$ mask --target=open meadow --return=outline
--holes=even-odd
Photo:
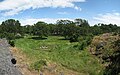
[[[29,36],[24,38],[18,39],[15,40],[16,47],[20,49],[21,51],[27,55],[28,59],[32,60],[31,61],[30,68],[37,70],[41,70],[43,65],[44,66],[48,64],[46,63],[52,62],[58,64],[56,65],[60,67],[61,68],[65,67],[64,68],[72,70],[76,72],[81,73],[84,75],[88,75],[86,74],[93,75],[100,75],[102,72],[102,64],[101,66],[98,60],[99,59],[91,55],[90,54],[86,47],[85,50],[80,50],[75,46],[79,44],[78,42],[70,43],[69,40],[64,40],[64,37],[58,36],[50,36],[46,38],[40,39],[37,37],[33,37]]]

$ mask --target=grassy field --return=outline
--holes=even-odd
[[[88,50],[87,49],[83,50],[78,50],[78,48],[73,47],[78,44],[79,44],[78,42],[72,43],[71,44],[68,40],[64,40],[64,37],[52,36],[47,37],[49,38],[40,39],[36,37],[32,37],[30,36],[28,37],[23,38],[19,39],[16,39],[15,41],[16,47],[20,49],[24,53],[25,53],[28,58],[29,59],[33,62],[31,63],[36,63],[37,61],[44,60],[47,62],[54,62],[61,66],[66,68],[80,73],[84,73],[85,75],[89,74],[90,75],[101,75],[103,67],[102,69],[102,67],[98,61],[99,60],[95,57],[89,54]]]

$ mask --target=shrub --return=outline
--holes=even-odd
[[[13,47],[15,47],[15,42],[13,40],[9,40],[9,44]]]
[[[116,36],[118,34],[115,32],[111,35]]]
[[[92,40],[92,36],[83,36],[79,38],[79,44],[80,42],[79,49],[80,50],[82,50],[89,45],[90,45],[90,44]]]
[[[12,33],[7,33],[6,38],[9,40],[14,40],[15,39],[15,35]]]
[[[87,45],[86,41],[83,41],[79,46],[79,50],[83,50]]]
[[[78,37],[80,37],[76,34],[72,35],[70,38],[70,42],[77,42],[78,41]]]
[[[2,38],[6,38],[8,40],[14,40],[15,39],[15,35],[13,33],[9,33],[5,32],[3,33],[1,33],[0,36]]]
[[[0,33],[0,38],[5,38],[6,34],[4,33]]]
[[[37,61],[31,65],[32,68],[38,71],[41,71],[39,70],[43,67],[41,66],[47,65],[46,61],[44,60],[41,60]]]

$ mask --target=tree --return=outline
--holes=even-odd
[[[71,41],[69,42],[74,42],[78,41],[79,34],[78,33],[79,27],[75,25],[76,24],[72,21],[68,20],[58,20],[57,22],[58,32],[59,34],[65,37],[65,39],[69,39]]]
[[[52,24],[48,24],[49,30],[50,35],[58,35],[57,32],[57,25],[55,24],[50,23]]]
[[[75,24],[81,27],[90,27],[88,21],[83,19],[75,19]]]
[[[64,39],[68,39],[72,42],[76,42],[79,36],[78,32],[79,28],[80,27],[78,27],[73,23],[66,25],[65,28],[63,36],[66,38]]]
[[[94,35],[98,35],[102,33],[102,29],[100,29],[100,26],[96,25],[92,26],[90,29],[92,34]]]
[[[15,39],[17,34],[21,34],[20,35],[23,33],[21,24],[20,24],[18,20],[10,19],[7,20],[2,22],[1,26],[0,27],[0,36],[1,38],[5,38],[9,40],[14,40]]]
[[[18,34],[16,33],[21,33],[21,26],[19,25],[21,25],[18,20],[10,19],[7,20],[2,22],[1,27],[3,32],[11,33]]]
[[[71,24],[73,24],[73,21],[67,20],[57,20],[57,24],[56,22],[57,26],[58,31],[57,31],[59,35],[62,35],[63,36],[65,31],[67,28],[66,27]]]
[[[75,25],[80,27],[79,30],[79,34],[81,35],[85,35],[90,33],[90,27],[88,21],[83,19],[75,19]]]
[[[49,32],[49,28],[47,24],[47,23],[41,21],[37,22],[34,26],[33,31],[34,35],[37,35],[42,38],[44,36],[48,36]]]
[[[27,25],[23,27],[25,33],[28,34],[32,35],[33,31],[33,26]]]

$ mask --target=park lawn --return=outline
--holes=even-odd
[[[33,63],[40,60],[45,60],[47,62],[55,62],[60,65],[68,69],[73,70],[78,72],[87,74],[92,75],[101,75],[103,68],[101,64],[99,63],[97,58],[89,54],[88,50],[87,49],[83,50],[78,50],[80,49],[73,47],[78,44],[79,44],[78,42],[72,43],[69,42],[69,40],[64,40],[64,37],[58,36],[50,36],[44,39],[40,39],[35,37],[33,38],[31,36],[27,37],[18,39],[15,40],[15,44],[17,48],[18,48],[24,53],[25,53],[29,60],[30,59]],[[43,48],[44,47],[46,48]]]

